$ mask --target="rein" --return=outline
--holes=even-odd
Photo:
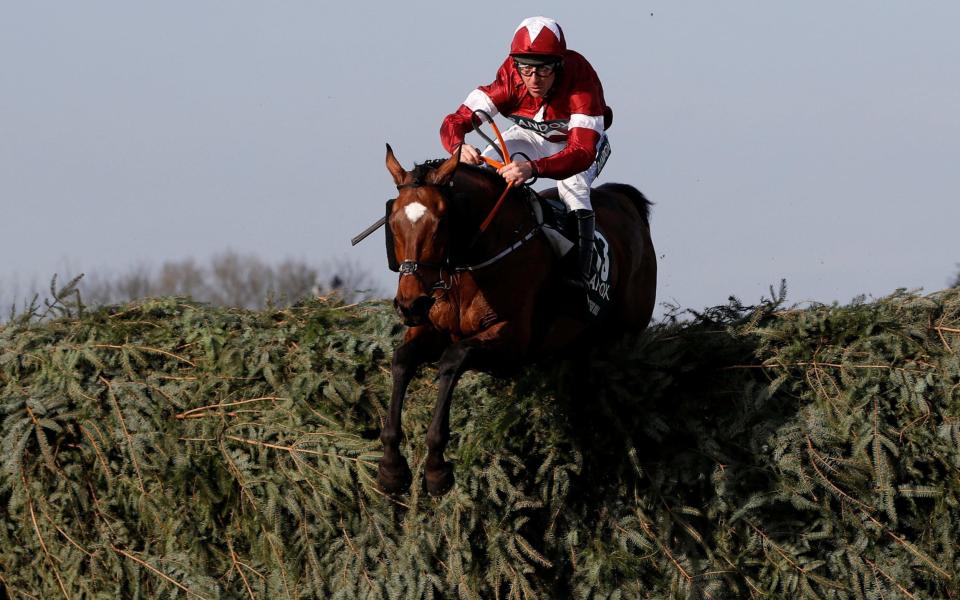
[[[498,169],[503,167],[510,158],[505,142],[499,129],[492,117],[485,111],[478,109],[472,113],[472,123],[476,132],[493,146],[496,148],[504,162],[497,161],[488,157],[483,157],[484,161],[488,164]],[[513,185],[513,182],[509,182],[500,197],[490,212],[481,224],[477,235],[473,241],[486,231],[495,216],[499,211],[509,192]],[[485,119],[491,126],[496,136],[499,143],[499,147],[493,144],[492,140],[484,134],[480,128],[480,116],[486,117]]]
[[[486,267],[496,263],[521,247],[543,228],[543,223],[539,222],[524,236],[519,240],[512,244],[490,259],[474,265],[454,267],[454,272],[458,273],[466,271],[475,271]]]

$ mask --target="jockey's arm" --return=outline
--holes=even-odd
[[[462,145],[461,156],[461,161],[473,164],[478,164],[480,160],[480,154],[476,148],[464,141],[466,135],[472,128],[472,116],[473,110],[465,104],[461,104],[457,111],[446,116],[441,126],[440,132],[441,142],[445,149],[453,156]]]
[[[600,139],[600,134],[592,128],[574,127],[569,130],[566,148],[557,153],[537,160],[533,163],[534,172],[539,176],[560,180],[582,172],[589,168],[596,158],[597,144]]]
[[[453,156],[462,144],[461,161],[476,165],[481,162],[480,152],[473,146],[465,143],[465,135],[473,129],[472,115],[475,110],[482,110],[492,117],[512,106],[513,101],[510,90],[511,72],[508,67],[511,59],[507,59],[498,70],[496,78],[491,84],[481,86],[471,92],[457,110],[445,117],[440,129],[441,144]]]
[[[568,134],[568,142],[565,148],[556,154],[533,161],[516,161],[508,163],[497,171],[509,182],[518,186],[534,176],[540,176],[558,180],[586,171],[596,158],[596,150],[600,135],[592,129],[578,127],[570,130]]]

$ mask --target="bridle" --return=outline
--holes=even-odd
[[[447,291],[451,289],[453,284],[453,278],[444,279],[444,265],[437,263],[427,263],[419,261],[408,260],[400,261],[399,268],[399,277],[410,276],[416,277],[427,287],[422,277],[417,274],[421,267],[433,268],[438,270],[439,276],[438,280],[427,288],[431,292],[439,290],[443,291]]]
[[[413,260],[408,259],[398,262],[399,279],[408,276],[413,276],[420,280],[420,282],[432,292],[438,290],[446,291],[452,288],[452,278],[444,280],[444,268],[450,269],[449,259],[442,263]],[[428,287],[419,272],[422,268],[431,269],[436,269],[439,274],[438,281]],[[437,187],[443,196],[443,187],[419,181],[397,184],[398,191],[406,188],[429,187],[427,186]]]
[[[399,279],[408,276],[413,276],[418,278],[422,284],[432,292],[438,290],[447,291],[452,288],[455,277],[461,273],[476,271],[493,265],[520,248],[533,238],[543,227],[543,220],[537,217],[536,211],[531,208],[531,213],[534,218],[534,226],[522,237],[493,256],[478,263],[466,265],[454,265],[448,257],[442,262],[430,262],[406,259],[398,263]],[[423,268],[437,270],[440,278],[429,287],[419,273]],[[397,185],[397,189],[432,186],[438,187],[443,195],[443,186],[422,182],[410,182]],[[484,223],[489,223],[492,214],[498,209],[510,188],[509,185]],[[480,237],[476,235],[466,249],[471,249]],[[449,272],[450,278],[444,279],[444,272]]]

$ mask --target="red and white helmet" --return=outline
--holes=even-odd
[[[525,58],[536,59],[540,61],[561,59],[566,52],[566,44],[562,30],[557,22],[551,18],[540,16],[535,16],[523,20],[516,30],[511,44],[510,55],[516,58]]]

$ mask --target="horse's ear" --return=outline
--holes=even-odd
[[[401,185],[405,180],[407,176],[407,173],[400,164],[395,157],[392,149],[390,145],[386,143],[386,167],[391,174],[397,186]]]
[[[426,179],[428,183],[439,186],[446,185],[452,178],[459,164],[462,145],[457,152],[448,159],[439,167],[429,173]]]

